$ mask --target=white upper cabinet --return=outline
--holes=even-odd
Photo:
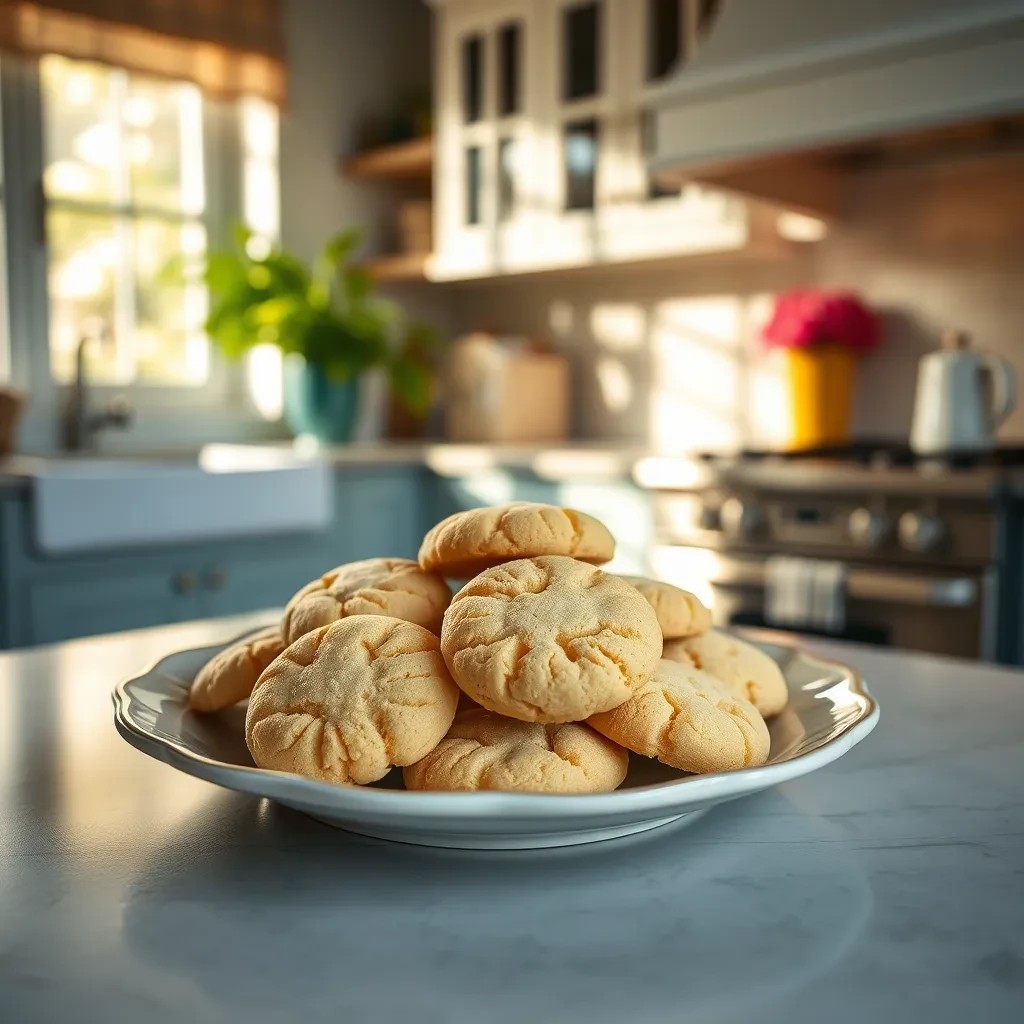
[[[745,202],[694,184],[667,192],[651,182],[645,164],[650,122],[645,97],[689,61],[721,4],[715,0],[446,0],[436,3],[438,145],[435,172],[437,251],[431,275],[440,279],[470,278],[640,259],[743,249],[750,243],[753,227]]]

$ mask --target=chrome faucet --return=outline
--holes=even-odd
[[[114,396],[100,411],[89,413],[87,379],[85,357],[87,346],[94,341],[102,343],[109,340],[109,332],[105,324],[100,322],[93,331],[84,330],[76,346],[75,367],[75,377],[70,389],[63,416],[63,435],[64,449],[72,451],[81,451],[93,449],[98,432],[108,428],[125,429],[131,424],[133,410],[124,396]]]

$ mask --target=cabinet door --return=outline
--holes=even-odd
[[[230,559],[206,561],[199,569],[201,615],[209,617],[223,616],[267,609],[276,609],[284,605],[298,589],[335,564],[330,551],[306,551],[290,556],[276,552],[269,558],[266,552],[271,543],[265,542],[259,550],[255,546],[251,552],[234,554]]]
[[[409,473],[356,476],[345,479],[342,484],[345,489],[345,506],[350,514],[345,526],[346,542],[349,546],[349,559],[361,559],[375,557],[416,557],[424,529],[424,492],[420,473]]]
[[[200,616],[196,576],[188,571],[170,572],[162,567],[113,575],[98,575],[89,578],[55,579],[32,581],[28,586],[29,624],[29,644],[49,643],[76,637],[157,625],[185,620]]]

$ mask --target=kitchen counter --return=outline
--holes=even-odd
[[[485,853],[423,849],[350,836],[288,810],[193,779],[130,748],[113,730],[109,691],[115,681],[174,649],[227,639],[267,616],[165,627],[0,656],[0,1019],[12,1021],[276,1021],[287,1020],[464,1022],[587,1021],[808,1022],[1019,1020],[1024,1010],[1024,749],[1020,730],[1024,672],[838,644],[811,645],[864,671],[882,708],[881,725],[867,741],[833,765],[767,793],[717,808],[687,829],[671,825],[637,837],[563,850]]]
[[[494,470],[529,470],[541,478],[558,481],[568,478],[607,479],[630,479],[636,462],[646,453],[638,447],[566,442],[555,445],[511,445],[455,444],[443,442],[405,443],[367,443],[325,446],[295,446],[300,453],[319,456],[341,470],[347,467],[426,467],[441,476],[458,476]],[[146,463],[176,461],[194,462],[198,455],[196,450],[169,450],[150,453],[104,453],[82,456],[57,455],[50,457],[15,455],[0,459],[0,490],[26,489],[34,478],[63,463],[80,463],[91,459]],[[292,448],[291,443],[271,447]]]
[[[635,480],[643,488],[656,491],[691,490],[716,487],[789,489],[795,492],[818,491],[851,494],[919,494],[980,499],[1004,497],[1024,499],[1024,468],[987,465],[950,470],[940,462],[909,466],[865,465],[834,459],[738,458],[722,457],[709,461],[693,454],[654,454],[641,446],[567,440],[556,445],[460,444],[437,442],[363,442],[326,446],[296,444],[298,452],[321,457],[337,468],[390,467],[425,467],[441,477],[457,477],[492,471],[524,471],[544,480]],[[32,479],[62,462],[90,459],[145,462],[178,460],[195,461],[197,451],[170,450],[151,453],[103,453],[97,456],[11,456],[0,460],[0,492],[28,488]],[[254,447],[292,448],[291,442]]]

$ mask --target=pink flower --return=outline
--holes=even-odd
[[[863,352],[873,350],[881,342],[881,328],[877,316],[852,293],[809,290],[796,290],[777,295],[773,314],[763,333],[763,338],[770,347],[805,348],[820,344],[838,344]]]

